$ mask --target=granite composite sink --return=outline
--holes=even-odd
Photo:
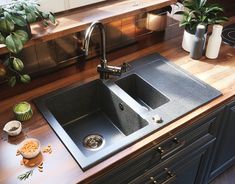
[[[128,76],[117,81],[116,82],[117,85],[121,88],[129,95],[134,99],[141,105],[148,109],[149,110],[155,109],[168,102],[170,100],[160,92],[157,90],[146,81],[136,74],[132,74]]]
[[[85,84],[81,84],[56,91],[35,99],[35,103],[55,132],[84,171],[131,144],[164,126],[183,115],[221,95],[221,93],[215,89],[192,76],[168,61],[158,54],[153,54],[131,62],[132,69],[124,74],[120,77],[102,81],[98,79],[89,82]],[[162,117],[163,123],[156,123],[153,117]]]
[[[110,155],[124,147],[131,141],[136,140],[142,136],[135,134],[131,140],[126,140],[125,138],[148,125],[148,122],[133,110],[120,98],[111,91],[101,80],[97,79],[88,83],[64,89],[47,95],[42,98],[36,99],[35,102],[53,129],[83,169],[86,169]]]

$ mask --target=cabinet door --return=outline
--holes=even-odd
[[[199,140],[204,139],[204,137],[212,137],[214,140],[216,133],[213,132],[215,131],[211,131],[212,128],[217,130],[216,125],[220,124],[221,111],[219,110],[214,113],[204,118],[174,135],[173,135],[162,142],[158,144],[153,143],[154,146],[137,157],[129,159],[126,163],[116,168],[112,168],[108,173],[95,179],[92,183],[97,184],[108,184],[112,183],[119,184],[125,184],[140,177],[141,179],[145,178],[146,173],[152,168],[156,166],[159,167],[158,164],[162,164],[167,160],[177,157],[173,163],[177,163],[182,160],[185,160],[185,156],[181,155],[189,155],[199,150],[202,145],[207,145],[207,142],[200,142]],[[197,172],[199,161],[201,156],[198,151],[196,155],[195,154],[196,161],[193,157],[187,160],[190,162],[181,162],[180,166],[185,166],[183,167],[178,167],[176,171],[180,173],[176,180],[178,182],[187,179],[187,181],[195,180],[195,174],[197,174],[197,183],[201,183],[202,178],[207,167],[207,163],[210,157],[206,159],[203,155],[203,160],[200,164],[201,170]],[[162,169],[163,175],[167,173]],[[148,181],[151,176],[147,176],[147,181]],[[198,141],[200,143],[198,146]],[[195,144],[197,145],[195,148]],[[189,172],[185,172],[188,170]]]
[[[218,143],[214,151],[215,155],[213,161],[211,169],[211,178],[213,178],[221,173],[226,169],[235,163],[235,148],[234,144],[235,138],[235,103],[233,102],[232,104],[228,106],[226,111],[225,116],[221,124],[220,131],[221,129],[220,134],[218,138]]]
[[[195,183],[198,170],[203,154],[201,153],[198,155],[197,155],[189,160],[184,160],[184,163],[180,162],[179,164],[181,164],[176,166],[178,167],[172,168],[162,168],[162,172],[160,174],[160,172],[156,170],[156,175],[150,175],[146,178],[147,180],[143,182],[144,181],[139,181],[139,184],[155,184],[153,183],[160,184],[193,184]]]

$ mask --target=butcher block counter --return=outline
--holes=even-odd
[[[194,60],[189,57],[189,54],[182,50],[181,46],[182,36],[179,36],[172,39],[158,43],[152,44],[144,48],[137,45],[133,46],[135,51],[129,52],[127,48],[117,52],[110,56],[112,65],[119,65],[125,62],[129,62],[140,57],[148,55],[157,52],[175,64],[179,66],[196,77],[220,91],[222,95],[214,100],[173,122],[161,129],[144,138],[93,167],[85,171],[82,170],[70,154],[39,111],[37,110],[32,101],[34,98],[63,87],[71,85],[75,83],[87,81],[97,77],[96,67],[99,61],[96,59],[91,60],[85,67],[74,74],[28,91],[0,101],[0,129],[2,130],[6,122],[15,119],[11,108],[17,103],[23,101],[31,102],[34,114],[31,119],[22,123],[23,127],[21,134],[15,137],[8,137],[5,132],[0,131],[0,183],[4,184],[27,183],[90,183],[101,175],[131,159],[152,145],[153,140],[155,144],[161,141],[170,134],[180,131],[194,122],[212,112],[235,98],[235,49],[230,46],[223,43],[218,58],[214,60],[210,60],[204,57],[199,60]],[[51,152],[41,153],[42,159],[36,162],[43,162],[43,170],[41,173],[36,166],[32,175],[26,181],[21,181],[16,178],[20,175],[32,169],[21,164],[22,156],[17,155],[18,144],[27,137],[32,137],[40,140],[42,148],[51,146]],[[179,83],[185,81],[178,81]]]

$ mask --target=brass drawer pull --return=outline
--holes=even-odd
[[[171,141],[175,144],[169,148],[165,148],[162,146],[157,147],[157,152],[160,153],[161,157],[161,159],[163,159],[169,155],[172,154],[183,147],[185,145],[185,141],[180,141],[176,136],[175,139],[174,137]]]
[[[175,174],[172,172],[167,168],[165,168],[165,169],[167,173],[168,177],[166,177],[166,179],[162,182],[158,184],[167,184],[172,183],[172,180],[173,182],[176,178],[176,174]]]
[[[160,183],[156,180],[158,179],[155,179],[152,175],[150,178],[151,181],[149,182],[152,182],[154,184],[168,184],[175,180],[176,178],[176,174],[175,174],[172,172],[167,168],[165,168],[165,170],[167,173],[167,177]]]

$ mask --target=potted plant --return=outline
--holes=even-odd
[[[23,73],[24,66],[23,62],[16,55],[22,50],[24,45],[31,37],[30,23],[35,22],[39,20],[42,20],[44,26],[49,26],[49,21],[55,25],[55,20],[54,16],[51,12],[45,13],[39,10],[39,5],[36,0],[15,0],[10,4],[0,6],[0,44],[5,44],[9,52],[9,56],[7,60],[0,64],[0,76],[5,77],[8,81],[9,85],[13,87],[17,81],[24,83],[30,82],[30,75]]]
[[[184,33],[182,45],[183,49],[189,52],[190,52],[191,46],[195,34],[196,28],[198,24],[202,24],[206,26],[207,27],[210,25],[216,24],[220,24],[227,20],[228,20],[228,18],[224,16],[220,15],[223,13],[223,9],[220,5],[216,4],[211,4],[206,1],[208,0],[184,0],[183,3],[185,10],[176,12],[175,14],[179,14],[183,16],[179,26],[183,26],[185,28]]]

